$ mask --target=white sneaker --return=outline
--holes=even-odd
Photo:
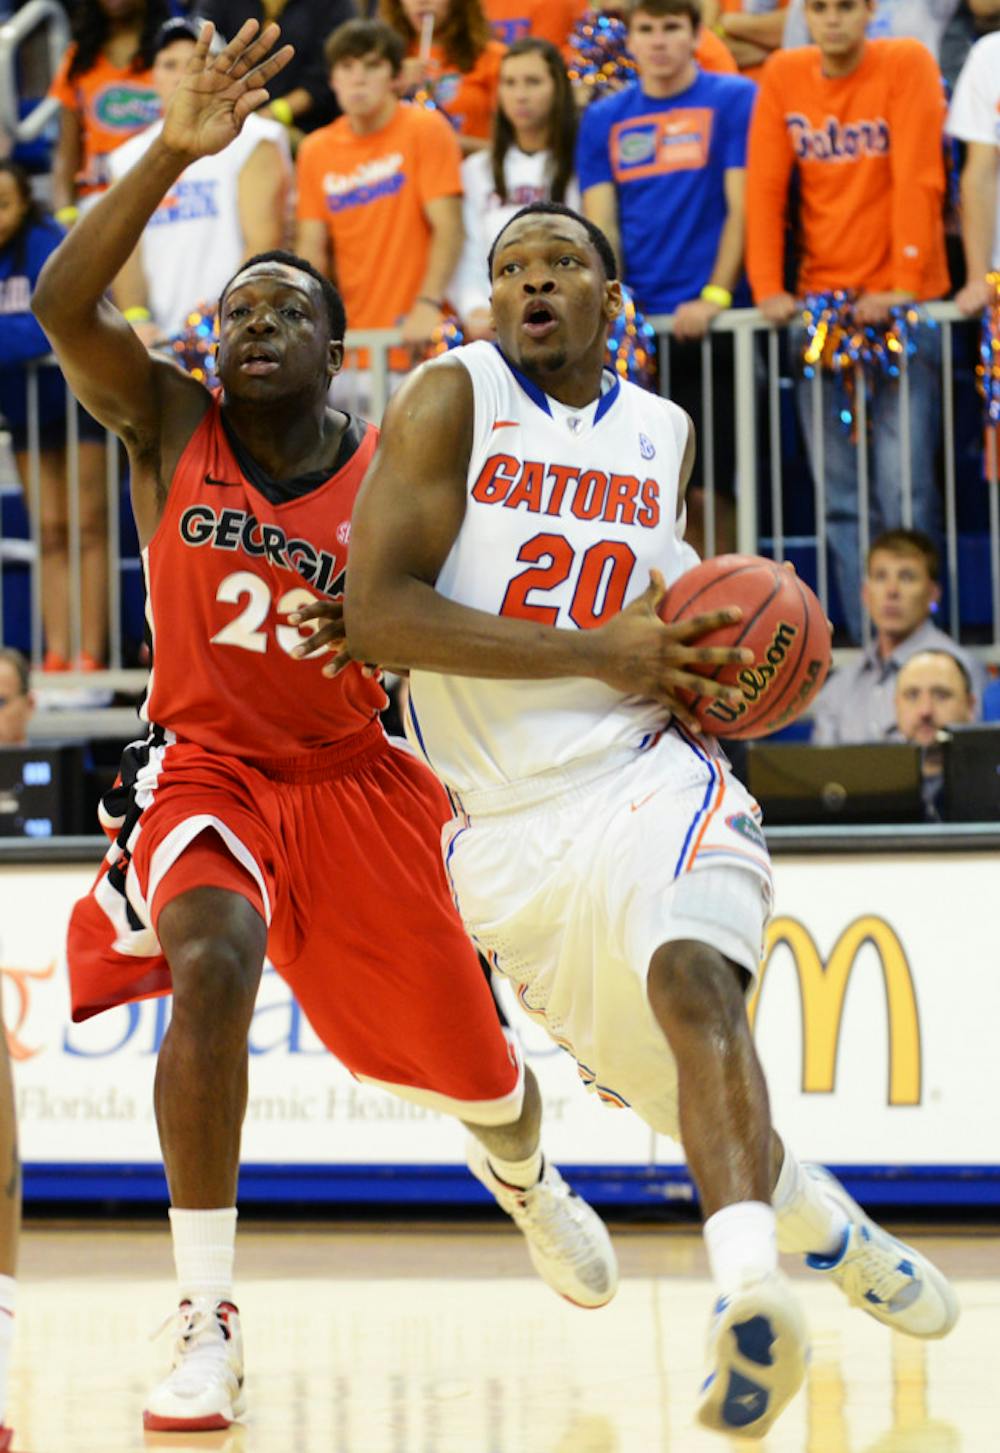
[[[802,1168],[812,1179],[822,1182],[825,1193],[844,1211],[850,1224],[841,1247],[831,1255],[808,1254],[804,1259],[810,1268],[824,1272],[834,1280],[850,1302],[884,1324],[918,1338],[939,1338],[949,1333],[959,1317],[959,1304],[952,1286],[929,1259],[873,1222],[837,1180],[821,1166],[810,1164]]]
[[[142,1418],[147,1431],[203,1431],[226,1428],[244,1413],[242,1337],[238,1309],[229,1301],[210,1302],[206,1297],[182,1302],[175,1313],[176,1335],[171,1373],[151,1392]]]
[[[596,1308],[607,1304],[617,1291],[618,1277],[616,1258],[606,1226],[590,1206],[566,1185],[558,1170],[546,1161],[538,1184],[526,1190],[509,1186],[497,1177],[489,1163],[486,1149],[476,1138],[470,1138],[466,1160],[471,1171],[525,1235],[532,1262],[543,1280],[563,1297],[581,1307]]]
[[[783,1274],[776,1272],[730,1297],[721,1297],[716,1303],[708,1340],[708,1365],[712,1369],[702,1386],[697,1414],[700,1424],[733,1437],[762,1438],[804,1381],[808,1357],[806,1323]]]

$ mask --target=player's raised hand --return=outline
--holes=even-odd
[[[645,593],[602,626],[588,633],[596,649],[594,676],[622,692],[659,701],[692,730],[702,729],[677,692],[682,688],[703,696],[713,696],[734,704],[743,699],[740,690],[695,673],[693,669],[732,664],[747,665],[753,662],[753,653],[745,648],[697,646],[700,637],[742,618],[740,608],[717,610],[674,623],[664,623],[657,612],[666,594],[665,580],[659,570],[650,570],[650,583]]]
[[[293,49],[289,44],[273,50],[280,35],[279,25],[271,23],[261,29],[257,20],[247,20],[226,47],[213,57],[209,52],[215,28],[210,21],[204,24],[180,84],[166,107],[161,140],[166,147],[195,159],[221,151],[239,134],[247,117],[270,99],[266,85],[292,59]]]

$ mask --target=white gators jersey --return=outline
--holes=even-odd
[[[679,475],[687,434],[687,418],[677,406],[607,373],[607,388],[595,406],[575,411],[551,399],[507,361],[495,344],[477,341],[425,366],[458,361],[471,375],[475,402],[474,440],[469,464],[465,518],[435,585],[443,596],[469,607],[573,630],[597,627],[647,590],[650,566],[661,570],[669,584],[697,560],[677,520]],[[411,740],[442,780],[460,792],[495,787],[616,747],[637,746],[667,724],[664,707],[590,679],[494,680],[412,671],[407,727]]]

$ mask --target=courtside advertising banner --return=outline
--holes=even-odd
[[[1000,986],[995,960],[995,859],[986,852],[776,858],[776,913],[765,944],[760,986],[751,1007],[755,1035],[767,1070],[775,1123],[799,1154],[837,1165],[977,1167],[1000,1164],[1000,1057],[996,1049]],[[26,1164],[146,1164],[160,1160],[151,1108],[156,1053],[170,1022],[168,999],[119,1008],[79,1025],[71,1024],[62,944],[72,902],[91,884],[92,866],[0,866],[0,974],[19,1113],[22,1157]],[[243,1144],[245,1162],[289,1167],[333,1165],[413,1167],[463,1162],[465,1133],[453,1120],[355,1081],[324,1051],[276,972],[266,971],[250,1036],[250,1099]],[[604,1105],[585,1089],[573,1061],[512,1005],[509,1015],[544,1092],[546,1150],[565,1165],[636,1167],[679,1165],[680,1148],[653,1133],[628,1111]]]

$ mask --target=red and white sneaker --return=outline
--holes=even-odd
[[[176,1330],[171,1374],[152,1390],[142,1416],[146,1431],[189,1432],[225,1429],[245,1413],[242,1339],[238,1309],[229,1301],[210,1302],[206,1297],[182,1302],[173,1318]]]

